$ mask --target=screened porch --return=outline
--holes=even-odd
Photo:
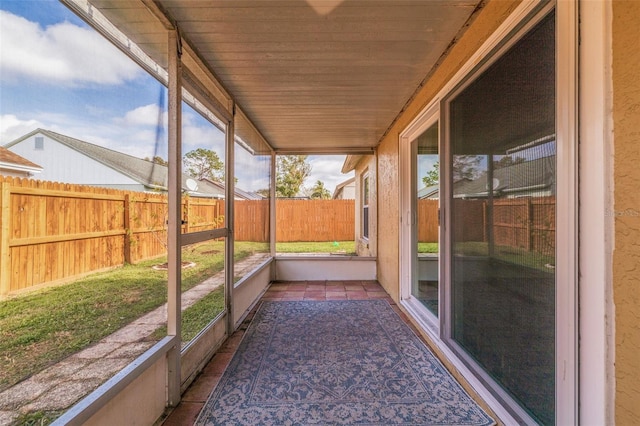
[[[148,262],[166,253],[157,304],[137,320],[140,351],[133,361],[104,373],[89,392],[60,413],[55,424],[216,424],[216,419],[245,416],[242,424],[348,424],[352,422],[434,424],[578,424],[579,376],[577,273],[577,28],[578,7],[575,2],[532,1],[256,0],[222,1],[132,0],[61,0],[62,4],[135,63],[135,71],[153,81],[153,90],[122,94],[132,112],[108,123],[115,128],[139,119],[157,126],[143,133],[151,158],[142,183],[145,194],[72,190],[70,197],[80,210],[106,211],[113,219],[95,220],[94,229],[72,229],[67,237],[36,234],[39,228],[25,225],[22,236],[3,228],[0,273],[4,292],[22,261],[43,264],[28,255],[27,244],[59,244],[100,234],[122,243],[122,250],[105,241],[92,249],[116,254],[109,268]],[[341,253],[338,240],[323,254],[278,252],[278,233],[295,223],[279,207],[278,157],[308,155],[343,155],[342,173],[353,175],[352,252]],[[24,211],[67,210],[64,188],[2,185],[3,219]],[[84,147],[81,140],[46,130],[15,139],[7,145],[22,156],[37,150],[35,163],[46,164],[49,146]],[[187,156],[199,150],[215,151],[219,166],[213,175],[197,177]],[[296,242],[328,226],[307,211],[308,220],[295,221]],[[113,339],[94,345],[91,360],[114,357]],[[244,363],[254,355],[260,368],[250,385],[242,385]],[[386,335],[391,348],[415,347],[417,352],[368,353]],[[305,388],[321,359],[326,381]],[[340,411],[361,403],[351,393],[366,397],[358,414]],[[132,182],[114,183],[109,191],[131,191]],[[56,273],[43,268],[41,273],[24,272],[31,279]],[[209,270],[189,269],[208,260],[216,264]],[[288,409],[281,408],[299,397],[305,404]],[[308,382],[283,375],[289,367]],[[41,252],[52,259],[62,248]],[[46,398],[48,387],[31,405]],[[240,395],[238,403],[224,395]],[[272,361],[279,368],[261,368]]]

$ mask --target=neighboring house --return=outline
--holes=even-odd
[[[353,178],[355,206],[355,240],[356,252],[358,256],[377,256],[377,234],[378,230],[377,209],[377,201],[378,197],[377,184],[377,176],[376,157],[372,155],[348,155],[345,159],[341,172],[345,174],[353,171],[355,175]]]
[[[334,191],[332,198],[335,199],[355,199],[355,176],[337,185]]]
[[[555,156],[549,156],[514,164],[493,170],[492,191],[493,197],[508,198],[516,198],[525,196],[536,197],[550,196],[555,194],[555,174],[554,170]],[[489,197],[489,191],[486,172],[475,179],[462,179],[454,183],[454,197],[467,199],[484,198]],[[421,188],[417,195],[418,199],[439,199],[439,184]]]
[[[264,199],[264,197],[254,192],[245,191],[236,187],[234,190],[236,200],[260,200]],[[198,181],[208,186],[210,190],[214,190],[219,192],[224,195],[226,188],[225,184],[222,182],[217,182],[209,179],[205,178]]]
[[[166,190],[167,184],[167,171],[166,167],[97,145],[44,129],[37,129],[5,145],[7,149],[43,166],[44,170],[38,177],[42,180],[112,188],[136,191],[158,191]]]
[[[6,148],[0,147],[0,175],[15,177],[23,177],[27,178],[42,172],[43,168],[40,166],[15,153],[10,151]]]
[[[555,194],[555,156],[549,156],[515,164],[493,170],[492,193],[494,197],[507,198],[514,198],[526,196],[533,197],[551,196]],[[489,196],[489,187],[486,172],[476,179],[459,181],[454,184],[454,198],[485,198]]]
[[[6,149],[14,155],[18,154],[43,165],[44,171],[37,177],[42,180],[144,192],[167,192],[168,170],[166,166],[142,159],[97,145],[44,129],[37,129],[5,145]],[[225,198],[225,185],[207,180],[196,181],[183,173],[182,190],[192,196],[220,198]],[[250,195],[244,191],[236,189],[236,196],[245,199]]]
[[[431,185],[433,186],[428,186],[424,187],[418,191],[417,195],[418,199],[438,199],[439,197],[439,185]]]

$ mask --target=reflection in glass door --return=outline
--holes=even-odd
[[[556,230],[555,25],[554,14],[549,14],[467,86],[461,89],[448,103],[450,156],[447,160],[449,182],[451,258],[449,269],[451,280],[451,337],[474,369],[495,383],[494,393],[511,397],[529,417],[540,424],[553,424],[555,419],[555,364]]]
[[[438,316],[439,306],[439,274],[438,261],[439,246],[438,242],[439,232],[439,199],[440,193],[439,176],[438,135],[438,122],[435,122],[415,140],[411,144],[412,157],[413,207],[415,222],[413,229],[413,250],[412,258],[414,262],[411,293],[413,297],[420,301],[433,315]]]

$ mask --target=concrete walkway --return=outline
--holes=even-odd
[[[166,325],[167,311],[166,304],[143,316],[91,346],[34,375],[12,387],[0,392],[0,425],[10,425],[22,414],[40,411],[64,412],[77,402],[111,377],[156,343],[155,339],[149,339],[150,335],[160,327]],[[224,284],[224,270],[190,289],[182,294],[182,310],[186,309],[211,292]],[[234,264],[235,276],[243,276],[253,270],[268,257],[264,254],[254,254]]]

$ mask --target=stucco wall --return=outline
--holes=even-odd
[[[640,1],[613,1],[613,29],[612,33],[613,53],[612,61],[613,93],[614,165],[614,198],[615,244],[613,256],[613,286],[615,309],[615,373],[616,381],[615,404],[615,424],[623,425],[640,424],[640,168],[640,91]]]
[[[454,75],[458,70],[519,4],[519,1],[512,1],[491,0],[474,16],[471,24],[434,71],[425,70],[425,76],[430,76],[393,125],[377,149],[378,161],[378,254],[378,281],[397,302],[399,295],[399,234],[400,216],[399,207],[400,203],[399,156],[399,134],[432,100],[438,92]]]

